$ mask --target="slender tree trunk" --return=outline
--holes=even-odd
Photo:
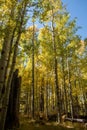
[[[75,76],[74,84],[76,91],[75,99],[75,103],[74,116],[75,114],[78,118],[79,112],[79,106],[78,93],[77,82],[79,87],[80,88],[79,84],[78,81],[79,83],[77,76],[79,77],[78,72],[78,67],[77,58],[75,58],[75,68],[74,73],[75,71],[75,75],[74,78]]]
[[[10,45],[8,57],[8,61],[6,67],[5,73],[4,77],[5,75],[4,80],[4,85],[5,85],[7,77],[6,78],[7,74],[7,73],[10,61],[11,57],[12,50],[12,46],[14,38],[15,33],[17,26],[15,26],[13,30],[12,35],[10,42]]]
[[[2,108],[2,104],[4,92],[5,87],[4,84],[5,79],[3,78],[6,78],[5,73],[8,60],[9,51],[10,47],[10,43],[11,33],[12,29],[11,31],[10,26],[8,26],[6,30],[5,38],[4,41],[1,54],[0,65],[0,121],[1,119],[1,114]]]
[[[52,8],[52,40],[54,53],[54,67],[55,81],[56,94],[57,100],[57,105],[58,119],[59,124],[61,121],[61,117],[60,104],[60,99],[59,94],[60,96],[59,92],[59,88],[58,77],[58,67],[57,58],[56,47],[55,38],[55,34],[54,21],[54,13]]]
[[[26,114],[29,118],[29,92],[26,91],[26,98],[25,111],[24,110],[25,116]]]
[[[31,83],[30,90],[30,113],[32,117],[32,85]]]
[[[52,87],[52,109],[54,112],[55,108],[55,95],[54,84]]]
[[[38,71],[36,67],[36,79],[35,83],[36,87],[36,112],[40,111],[38,109]]]
[[[46,117],[48,117],[48,80],[47,78],[46,87]]]
[[[73,109],[73,103],[72,90],[71,82],[70,75],[70,66],[68,65],[70,65],[68,60],[68,56],[67,59],[67,65],[68,77],[68,83],[69,91],[70,101],[70,105],[71,115],[72,121],[74,116]]]
[[[35,80],[33,79],[35,79],[34,75],[35,77],[34,70],[34,61],[35,63],[34,58],[34,37],[35,33],[34,26],[34,20],[33,23],[33,31],[32,44],[32,117],[34,120],[34,103],[35,105],[34,100],[34,95],[35,91],[34,93],[35,86],[34,88],[35,84]]]
[[[67,96],[66,88],[65,77],[64,64],[64,58],[62,56],[62,67],[63,79],[64,92],[64,97],[65,101],[64,99],[65,103],[65,113],[67,114],[68,113],[68,109]]]
[[[48,108],[48,113],[50,113],[51,109],[51,96],[50,92],[51,90],[50,79],[48,81],[48,106],[49,110]]]
[[[44,110],[44,78],[42,78],[41,85],[41,86],[40,99],[40,110],[43,114]]]
[[[83,86],[85,86],[81,76],[81,72],[79,68],[78,76],[78,80],[79,88],[81,88],[82,93],[83,97],[83,109],[86,109],[84,110],[86,111],[83,110],[83,115],[87,115],[87,102],[86,93]]]
[[[81,85],[80,89],[81,87],[83,98],[83,115],[87,115],[87,104],[85,91],[83,86],[85,86],[83,80],[82,83],[80,82],[81,83],[80,87]]]

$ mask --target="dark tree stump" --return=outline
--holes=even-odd
[[[13,75],[11,86],[10,94],[9,99],[9,103],[7,113],[5,127],[7,130],[9,128],[10,129],[15,127],[19,127],[19,101],[20,93],[21,81],[21,77],[18,77],[18,70],[16,70]]]

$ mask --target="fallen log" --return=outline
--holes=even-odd
[[[74,118],[70,118],[66,117],[65,120],[66,121],[76,122],[85,123],[87,122],[87,119]]]

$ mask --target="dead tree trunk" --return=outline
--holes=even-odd
[[[21,77],[18,77],[18,70],[16,70],[13,75],[11,85],[10,95],[9,99],[9,103],[7,113],[5,125],[5,129],[16,127],[19,127],[19,101],[20,93],[21,81]]]

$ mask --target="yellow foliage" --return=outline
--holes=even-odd
[[[80,45],[81,45],[79,49],[79,54],[82,54],[83,53],[85,49],[85,45],[83,40],[81,40]]]

